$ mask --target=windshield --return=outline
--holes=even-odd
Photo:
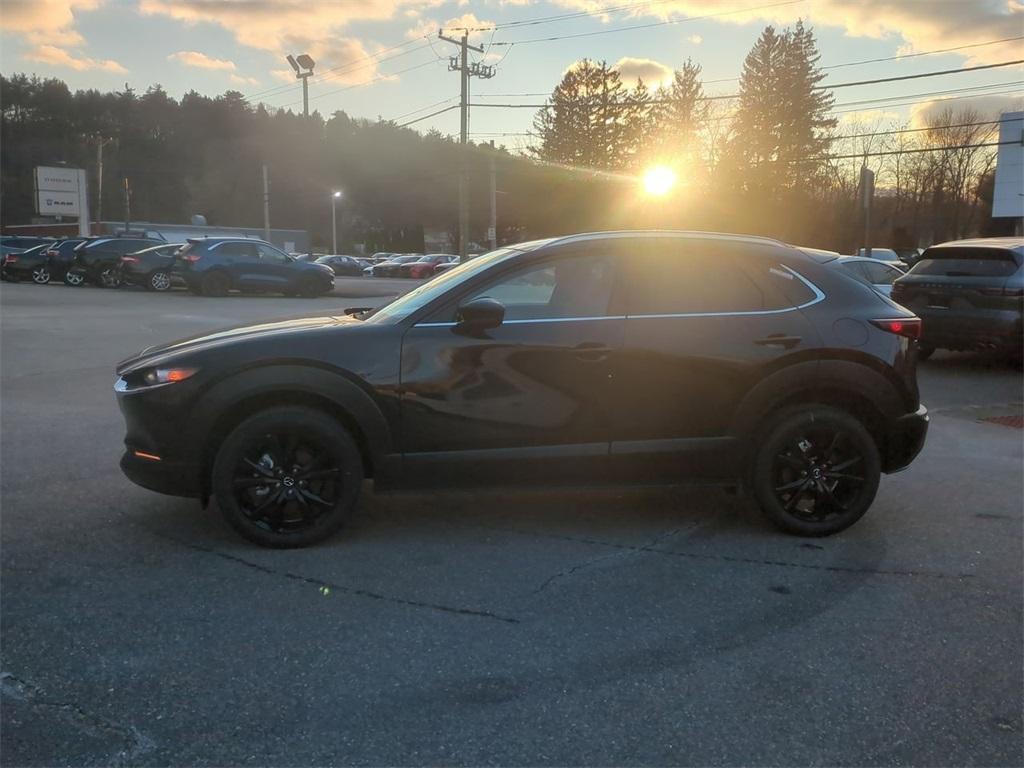
[[[367,323],[388,324],[397,323],[472,277],[484,270],[518,254],[533,250],[551,241],[540,240],[499,249],[469,260],[452,269],[446,271],[421,286],[379,309],[366,319]]]
[[[1007,277],[1012,275],[1019,269],[1013,251],[993,248],[957,247],[929,248],[923,255],[922,259],[912,268],[911,273],[917,275],[959,277]]]

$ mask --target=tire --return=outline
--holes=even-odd
[[[158,292],[165,292],[170,290],[172,286],[170,273],[164,270],[156,270],[150,273],[144,285],[147,290]]]
[[[230,288],[230,278],[221,272],[216,271],[205,274],[201,281],[201,291],[203,295],[213,297],[219,297],[227,295]]]
[[[919,344],[918,347],[917,359],[921,361],[927,360],[933,355],[936,350],[935,346],[924,344]]]
[[[49,283],[51,279],[51,275],[49,269],[45,265],[41,265],[34,268],[31,272],[31,278],[34,283],[38,285],[45,285]]]
[[[86,278],[84,274],[77,272],[70,272],[70,271],[65,274],[63,281],[65,285],[72,287],[80,287],[84,286],[86,282]]]
[[[771,419],[760,432],[751,469],[751,487],[761,509],[771,522],[783,530],[797,535],[815,537],[832,535],[849,527],[866,513],[876,495],[881,473],[879,450],[863,424],[849,413],[830,407],[812,404],[786,409]]]
[[[325,292],[321,286],[319,281],[314,279],[307,279],[302,282],[299,288],[299,295],[304,298],[316,298]]]
[[[106,268],[100,272],[97,284],[102,287],[110,289],[115,289],[120,287],[122,283],[121,277],[118,271],[113,268]]]
[[[218,506],[226,521],[243,537],[262,546],[274,548],[293,548],[311,545],[332,536],[349,517],[357,502],[363,477],[362,456],[350,433],[324,412],[305,407],[277,407],[260,412],[245,420],[230,433],[219,448],[213,467],[211,483]],[[311,468],[303,471],[292,471],[295,466]]]

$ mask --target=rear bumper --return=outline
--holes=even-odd
[[[136,455],[133,448],[129,447],[121,458],[120,466],[125,475],[134,483],[146,489],[169,495],[188,497],[199,497],[201,493],[198,467],[193,464],[143,458]]]
[[[886,448],[882,464],[882,472],[891,473],[904,469],[912,463],[924,446],[929,424],[929,417],[926,406],[921,405],[914,413],[905,415],[891,422],[887,431],[885,444]]]
[[[1024,339],[1024,328],[1021,312],[1005,311],[997,311],[981,313],[961,313],[931,312],[919,312],[922,322],[921,343],[929,346],[961,350],[981,348],[1019,347]]]

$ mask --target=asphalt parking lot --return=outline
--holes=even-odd
[[[1022,521],[1024,430],[985,419],[1021,414],[1021,371],[978,355],[938,353],[920,369],[922,398],[934,413],[929,442],[910,470],[884,478],[876,504],[862,522],[830,540],[802,540],[777,533],[741,498],[710,488],[444,493],[363,497],[357,517],[342,534],[321,546],[302,551],[268,551],[246,544],[194,501],[157,495],[132,485],[118,470],[123,428],[111,389],[115,362],[150,344],[233,324],[380,303],[408,283],[340,279],[334,295],[312,300],[237,296],[218,299],[53,286],[0,284],[0,399],[2,480],[2,761],[4,765],[669,765],[1022,765]]]

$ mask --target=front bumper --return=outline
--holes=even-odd
[[[202,493],[199,481],[199,468],[194,464],[144,458],[138,456],[130,445],[120,460],[120,466],[125,475],[134,483],[144,488],[164,494],[187,497],[200,497]]]
[[[923,448],[928,430],[929,420],[927,408],[921,405],[916,412],[902,416],[891,423],[887,431],[885,444],[886,448],[882,464],[882,472],[893,473],[904,469],[910,465]]]

